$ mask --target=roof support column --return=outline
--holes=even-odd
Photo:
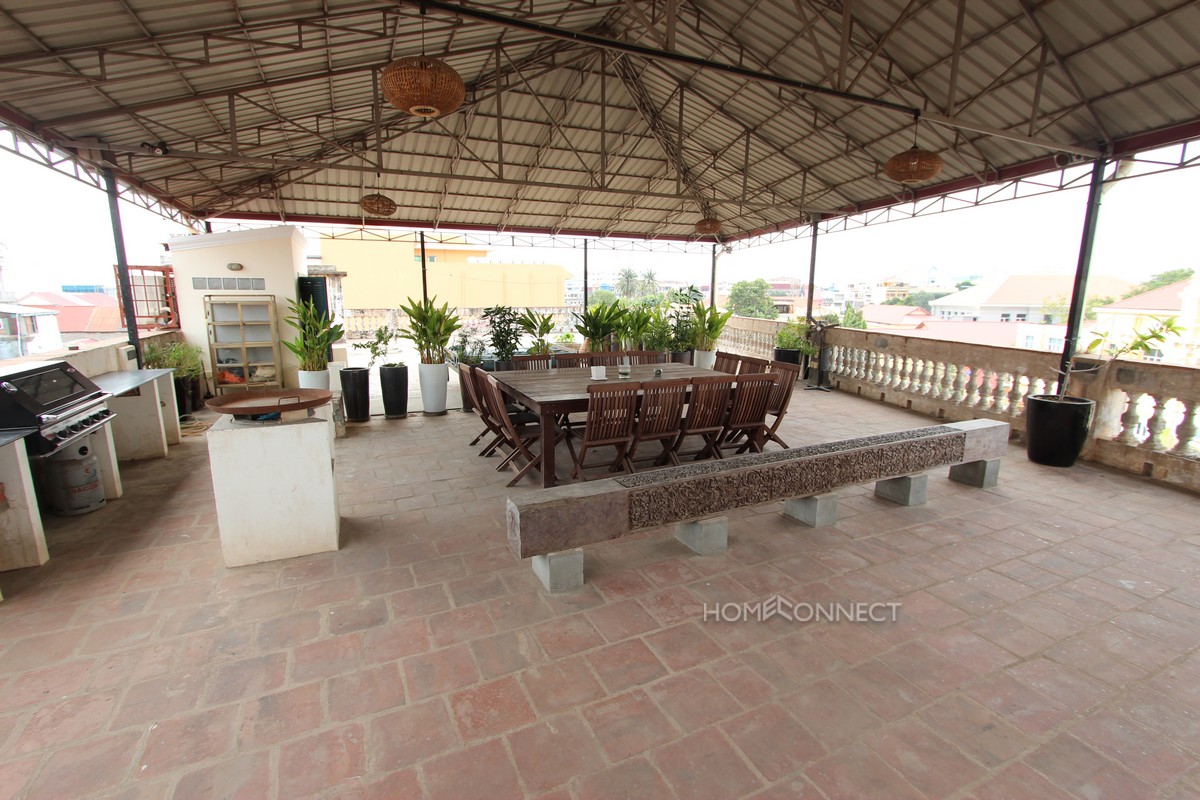
[[[812,217],[811,249],[806,301],[806,321],[811,324],[813,320],[816,262],[820,214],[813,212]]]
[[[711,265],[710,296],[710,307],[715,308],[716,289],[717,277],[717,252],[718,246],[715,242],[712,246]]]
[[[423,301],[428,303],[429,299],[427,282],[426,259],[426,253],[425,234],[423,230],[419,232],[421,267],[422,293]]]
[[[118,203],[118,186],[111,168],[104,168],[102,172],[106,185],[116,258],[118,280],[122,301],[122,307],[129,343],[134,347],[137,365],[140,370],[143,366],[142,349],[140,344],[135,310],[124,242],[123,232]]]
[[[1060,362],[1060,371],[1065,375],[1070,361],[1074,354],[1084,313],[1087,282],[1101,202],[1104,174],[1108,162],[1105,156],[1094,160],[1092,170],[1078,259],[1064,341],[1064,348]]]
[[[586,311],[588,307],[588,240],[585,238],[583,242],[583,310]]]

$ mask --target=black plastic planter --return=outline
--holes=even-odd
[[[180,417],[192,414],[203,406],[203,394],[201,380],[197,377],[181,377],[175,376],[173,379],[178,413]]]
[[[339,370],[339,375],[347,422],[368,422],[370,418],[369,369],[362,367],[346,367]]]
[[[1094,400],[1070,396],[1059,399],[1056,395],[1031,395],[1026,398],[1026,446],[1028,459],[1039,464],[1057,467],[1070,467],[1075,463],[1085,446],[1095,405]]]
[[[800,364],[802,357],[802,351],[798,349],[790,349],[774,348],[774,360],[778,362],[794,364]]]
[[[407,416],[408,398],[408,367],[404,365],[382,365],[379,369],[381,388],[386,419],[391,419],[403,418]]]
[[[670,352],[670,362],[673,363],[693,364],[692,351],[688,350],[689,351],[675,352]]]

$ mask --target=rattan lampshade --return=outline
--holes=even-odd
[[[379,217],[383,217],[390,216],[396,212],[397,208],[397,204],[389,198],[381,194],[369,194],[362,197],[359,202],[360,208],[369,215]]]
[[[390,63],[382,70],[381,87],[385,98],[398,109],[417,116],[431,118],[444,116],[456,110],[463,102],[465,95],[465,87],[461,78],[454,69],[441,60],[425,56],[401,58]]]
[[[711,217],[707,217],[698,221],[695,225],[695,230],[698,235],[714,235],[720,233],[722,226],[722,222],[718,219]]]
[[[942,158],[936,153],[915,147],[894,156],[887,161],[884,168],[887,175],[893,179],[905,184],[915,184],[929,180],[937,176],[941,172],[944,163]]]

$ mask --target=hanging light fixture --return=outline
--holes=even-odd
[[[382,194],[374,193],[365,195],[359,200],[360,208],[369,215],[377,217],[383,217],[390,216],[395,213],[398,207],[394,201]]]
[[[421,56],[399,58],[384,67],[381,77],[382,92],[387,100],[400,110],[419,117],[434,118],[445,116],[456,110],[462,103],[465,97],[465,85],[458,73],[441,59],[425,56],[424,25],[425,6],[421,5]]]
[[[719,234],[722,228],[722,222],[718,219],[714,217],[705,217],[696,222],[695,227],[695,232],[700,235],[714,235]]]
[[[919,114],[914,114],[914,140],[913,147],[890,158],[884,166],[885,173],[894,180],[906,184],[916,184],[932,179],[940,173],[944,165],[943,160],[937,153],[919,148],[917,144],[917,127],[919,123]]]

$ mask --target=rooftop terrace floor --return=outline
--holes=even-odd
[[[449,416],[354,424],[336,449],[342,513],[341,551],[231,570],[222,566],[204,436],[190,437],[164,460],[123,465],[126,497],[82,518],[48,519],[50,563],[0,575],[0,798],[447,798],[885,798],[1066,799],[1200,798],[1200,498],[1091,466],[1060,470],[1032,465],[1012,446],[995,490],[972,489],[932,474],[927,505],[905,509],[874,498],[869,486],[841,491],[837,527],[813,530],[787,522],[776,505],[731,515],[729,551],[717,556],[695,556],[662,530],[587,549],[587,584],[580,590],[550,596],[505,546],[504,499],[511,492],[539,491],[530,480],[515,489],[467,444],[479,427],[474,416],[451,410]],[[928,419],[842,394],[797,393],[783,438],[800,444],[928,425]],[[798,602],[900,602],[897,622],[704,622],[703,604],[763,600],[776,593]]]

